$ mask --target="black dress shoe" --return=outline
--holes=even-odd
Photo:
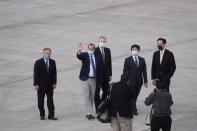
[[[49,120],[58,120],[58,118],[54,117],[48,117]]]
[[[86,115],[86,118],[89,120],[95,119],[96,118],[92,115]]]
[[[45,117],[41,116],[40,115],[40,120],[45,120]]]
[[[91,119],[95,119],[96,118],[92,115],[89,115],[90,120]]]
[[[86,119],[90,120],[88,119],[90,119],[90,115],[86,115]]]
[[[137,116],[138,114],[138,112],[134,112],[133,115]]]

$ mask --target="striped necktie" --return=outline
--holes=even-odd
[[[49,60],[46,60],[45,63],[46,69],[48,73],[49,71]]]
[[[138,66],[137,56],[134,56],[134,60],[137,70],[138,68],[139,64]]]
[[[105,56],[104,47],[100,48],[102,49],[102,53],[101,51],[103,61],[105,64]]]
[[[96,68],[93,58],[93,54],[91,54],[90,57],[90,62],[92,66],[93,70],[93,74],[95,78],[96,75]]]

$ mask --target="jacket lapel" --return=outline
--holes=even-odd
[[[45,60],[42,58],[42,63],[43,67],[45,70],[45,72],[47,72]]]
[[[94,53],[95,59],[95,64],[97,68],[98,65],[98,57],[96,53]]]
[[[87,64],[90,69],[90,58],[88,53],[86,53],[87,60]]]
[[[157,61],[156,61],[158,65],[162,65],[160,63],[160,51],[157,51],[156,58]]]
[[[130,61],[132,68],[133,68],[137,69],[135,63],[133,59],[133,56],[130,57]]]
[[[102,55],[101,52],[100,48],[98,46],[97,49],[98,54]]]
[[[100,55],[103,61],[103,59],[102,53],[100,47],[97,47],[97,51],[98,49],[97,53],[99,54],[99,57]],[[106,63],[106,48],[104,46],[104,50],[105,60]]]
[[[138,55],[139,66],[138,64],[138,69],[141,69],[142,61],[141,57],[139,56]]]
[[[52,67],[50,58],[49,61],[49,72],[51,68]]]

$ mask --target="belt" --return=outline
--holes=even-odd
[[[87,78],[93,79],[96,77],[89,77]]]
[[[170,115],[154,115],[153,113],[153,116],[158,117],[170,117]]]

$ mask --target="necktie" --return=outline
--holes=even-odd
[[[138,69],[138,65],[137,56],[134,56],[134,61],[137,69]]]
[[[48,73],[49,71],[49,67],[48,60],[45,61],[45,65],[46,67]]]
[[[95,64],[93,58],[93,54],[91,54],[90,57],[90,62],[92,66],[93,70],[93,74],[95,78],[96,75],[96,69]]]
[[[102,47],[102,55],[103,61],[105,64],[105,56],[104,47]]]

